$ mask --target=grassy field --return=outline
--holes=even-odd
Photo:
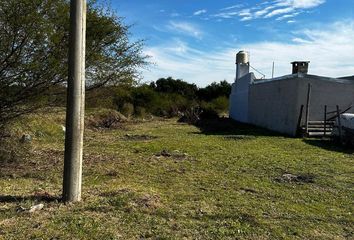
[[[198,127],[179,123],[175,120],[159,120],[124,123],[121,128],[104,130],[88,129],[85,134],[85,146],[83,175],[83,202],[65,205],[58,201],[61,193],[62,181],[64,133],[60,125],[64,123],[63,112],[29,116],[12,125],[13,135],[20,137],[24,132],[34,136],[33,142],[18,146],[31,150],[23,159],[1,163],[0,176],[0,239],[354,239],[353,201],[354,175],[354,151],[344,149],[322,140],[297,139],[276,135],[264,130],[232,123],[226,119],[210,122]],[[36,212],[20,211],[39,203],[44,203],[44,208]],[[297,179],[286,179],[283,174],[297,175]]]

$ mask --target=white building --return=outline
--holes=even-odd
[[[308,126],[308,122],[317,122],[324,121],[326,114],[326,120],[336,115],[336,110],[338,105],[340,112],[354,113],[354,81],[349,78],[333,78],[311,75],[307,74],[309,62],[292,62],[293,70],[292,74],[272,79],[256,79],[255,75],[250,71],[250,66],[249,57],[246,52],[242,51],[237,54],[236,61],[237,68],[235,81],[232,86],[232,91],[230,97],[230,105],[229,110],[231,118],[237,121],[251,124],[293,136],[297,134],[299,127]]]

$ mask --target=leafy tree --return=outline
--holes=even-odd
[[[154,107],[156,101],[158,97],[157,93],[150,87],[147,85],[144,85],[137,87],[132,90],[132,97],[134,108],[140,107],[145,108],[145,109]]]
[[[213,99],[224,96],[224,97],[228,98],[231,92],[231,84],[230,84],[225,80],[223,80],[218,83],[214,82],[204,88],[201,88],[199,89],[197,94],[198,94],[199,99],[206,101],[210,101]]]
[[[194,98],[196,97],[196,93],[198,89],[196,85],[194,84],[190,84],[182,80],[178,79],[177,80],[172,78],[173,77],[169,77],[167,78],[161,78],[156,81],[156,83],[153,83],[149,86],[152,86],[157,92],[166,93],[172,93],[179,94],[186,97],[190,98]]]
[[[69,0],[7,0],[0,2],[0,124],[16,116],[40,107],[43,102],[52,102],[57,94],[61,94],[65,89],[67,77],[68,38],[69,28]],[[87,22],[86,63],[87,89],[92,89],[108,85],[113,85],[124,82],[132,82],[138,75],[138,68],[147,64],[147,57],[142,54],[143,41],[129,42],[129,26],[124,25],[121,18],[117,17],[114,13],[99,5],[94,1],[90,1],[88,5]]]

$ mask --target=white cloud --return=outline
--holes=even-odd
[[[300,8],[304,9],[316,7],[326,2],[326,0],[277,0],[276,3],[277,6],[289,6],[295,8]]]
[[[241,17],[240,21],[248,21],[252,19],[252,16],[246,16],[242,18]]]
[[[212,17],[223,18],[233,18],[237,16],[239,16],[239,11],[233,11],[231,12],[224,12],[212,15]]]
[[[204,86],[214,81],[218,81],[226,79],[230,82],[233,82],[235,71],[234,59],[237,51],[242,50],[246,50],[250,52],[251,56],[251,65],[265,74],[269,77],[271,73],[271,67],[273,60],[275,63],[275,76],[290,74],[291,70],[290,62],[296,60],[311,60],[309,74],[335,77],[349,75],[354,75],[354,19],[353,21],[339,22],[325,28],[321,28],[313,30],[304,29],[287,42],[262,42],[247,44],[239,44],[234,48],[226,47],[222,50],[214,51],[200,51],[179,40],[175,40],[167,45],[151,47],[145,52],[152,56],[157,65],[157,67],[145,72],[145,81],[154,81],[161,77],[171,76],[178,78]]]
[[[230,10],[243,7],[243,4],[237,4],[235,5],[234,5],[220,9],[220,11]]]
[[[292,39],[293,42],[303,44],[309,44],[312,42],[310,41],[306,40],[302,38],[296,37]]]
[[[289,13],[294,11],[294,8],[290,7],[286,7],[288,8],[283,8],[274,10],[269,13],[266,16],[265,14],[265,18],[269,18],[277,15]]]
[[[280,7],[267,14],[265,17],[267,18],[272,17],[274,16],[288,13],[297,11],[300,9],[307,9],[316,7],[323,4],[327,0],[277,0],[273,6],[276,7]]]
[[[238,13],[239,16],[244,17],[249,17],[253,14],[251,14],[251,10],[249,9],[244,9],[239,12]]]
[[[260,17],[268,13],[271,9],[275,8],[275,6],[269,6],[261,10],[259,10],[254,13],[255,17]]]
[[[194,16],[195,14],[195,16],[207,13],[207,10],[206,9],[202,9],[200,10],[199,10],[193,13]]]
[[[225,8],[221,9],[221,12],[211,16],[221,18],[234,18],[238,17],[241,21],[245,21],[260,18],[269,18],[281,15],[284,15],[277,18],[277,20],[283,20],[287,18],[290,18],[290,14],[293,14],[293,17],[301,13],[303,9],[308,9],[316,7],[325,3],[327,0],[275,0],[271,1],[267,1],[250,8],[245,8],[240,10],[236,10],[236,6],[237,8],[242,7],[237,5]]]
[[[275,19],[278,21],[279,21],[290,18],[294,17],[300,14],[300,12],[296,12],[291,14],[286,14],[281,16]]]
[[[196,38],[201,39],[203,34],[201,30],[195,25],[191,23],[187,22],[184,22],[170,21],[167,27],[168,29],[187,35],[192,36]]]
[[[243,10],[235,11],[223,12],[216,14],[212,15],[212,17],[220,18],[224,18],[228,19],[229,18],[233,18],[237,17],[240,18],[241,21],[245,21],[248,20],[253,19],[251,12],[251,9],[241,9]]]
[[[171,44],[153,47],[147,49],[146,54],[152,56],[152,60],[156,62],[157,66],[148,71],[144,71],[144,81],[154,81],[161,77],[166,77],[171,76],[195,83],[201,86],[206,85],[214,81],[219,81],[224,79],[227,77],[232,78],[234,71],[234,50],[226,49],[221,52],[205,52],[192,48],[185,43],[179,40],[174,40]]]

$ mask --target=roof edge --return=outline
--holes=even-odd
[[[354,84],[354,81],[344,78],[335,78],[323,76],[315,75],[301,73],[297,73],[295,74],[291,74],[278,77],[271,79],[264,79],[254,80],[254,84],[264,83],[269,82],[285,80],[296,78],[309,78],[326,81],[341,83],[348,84]]]

